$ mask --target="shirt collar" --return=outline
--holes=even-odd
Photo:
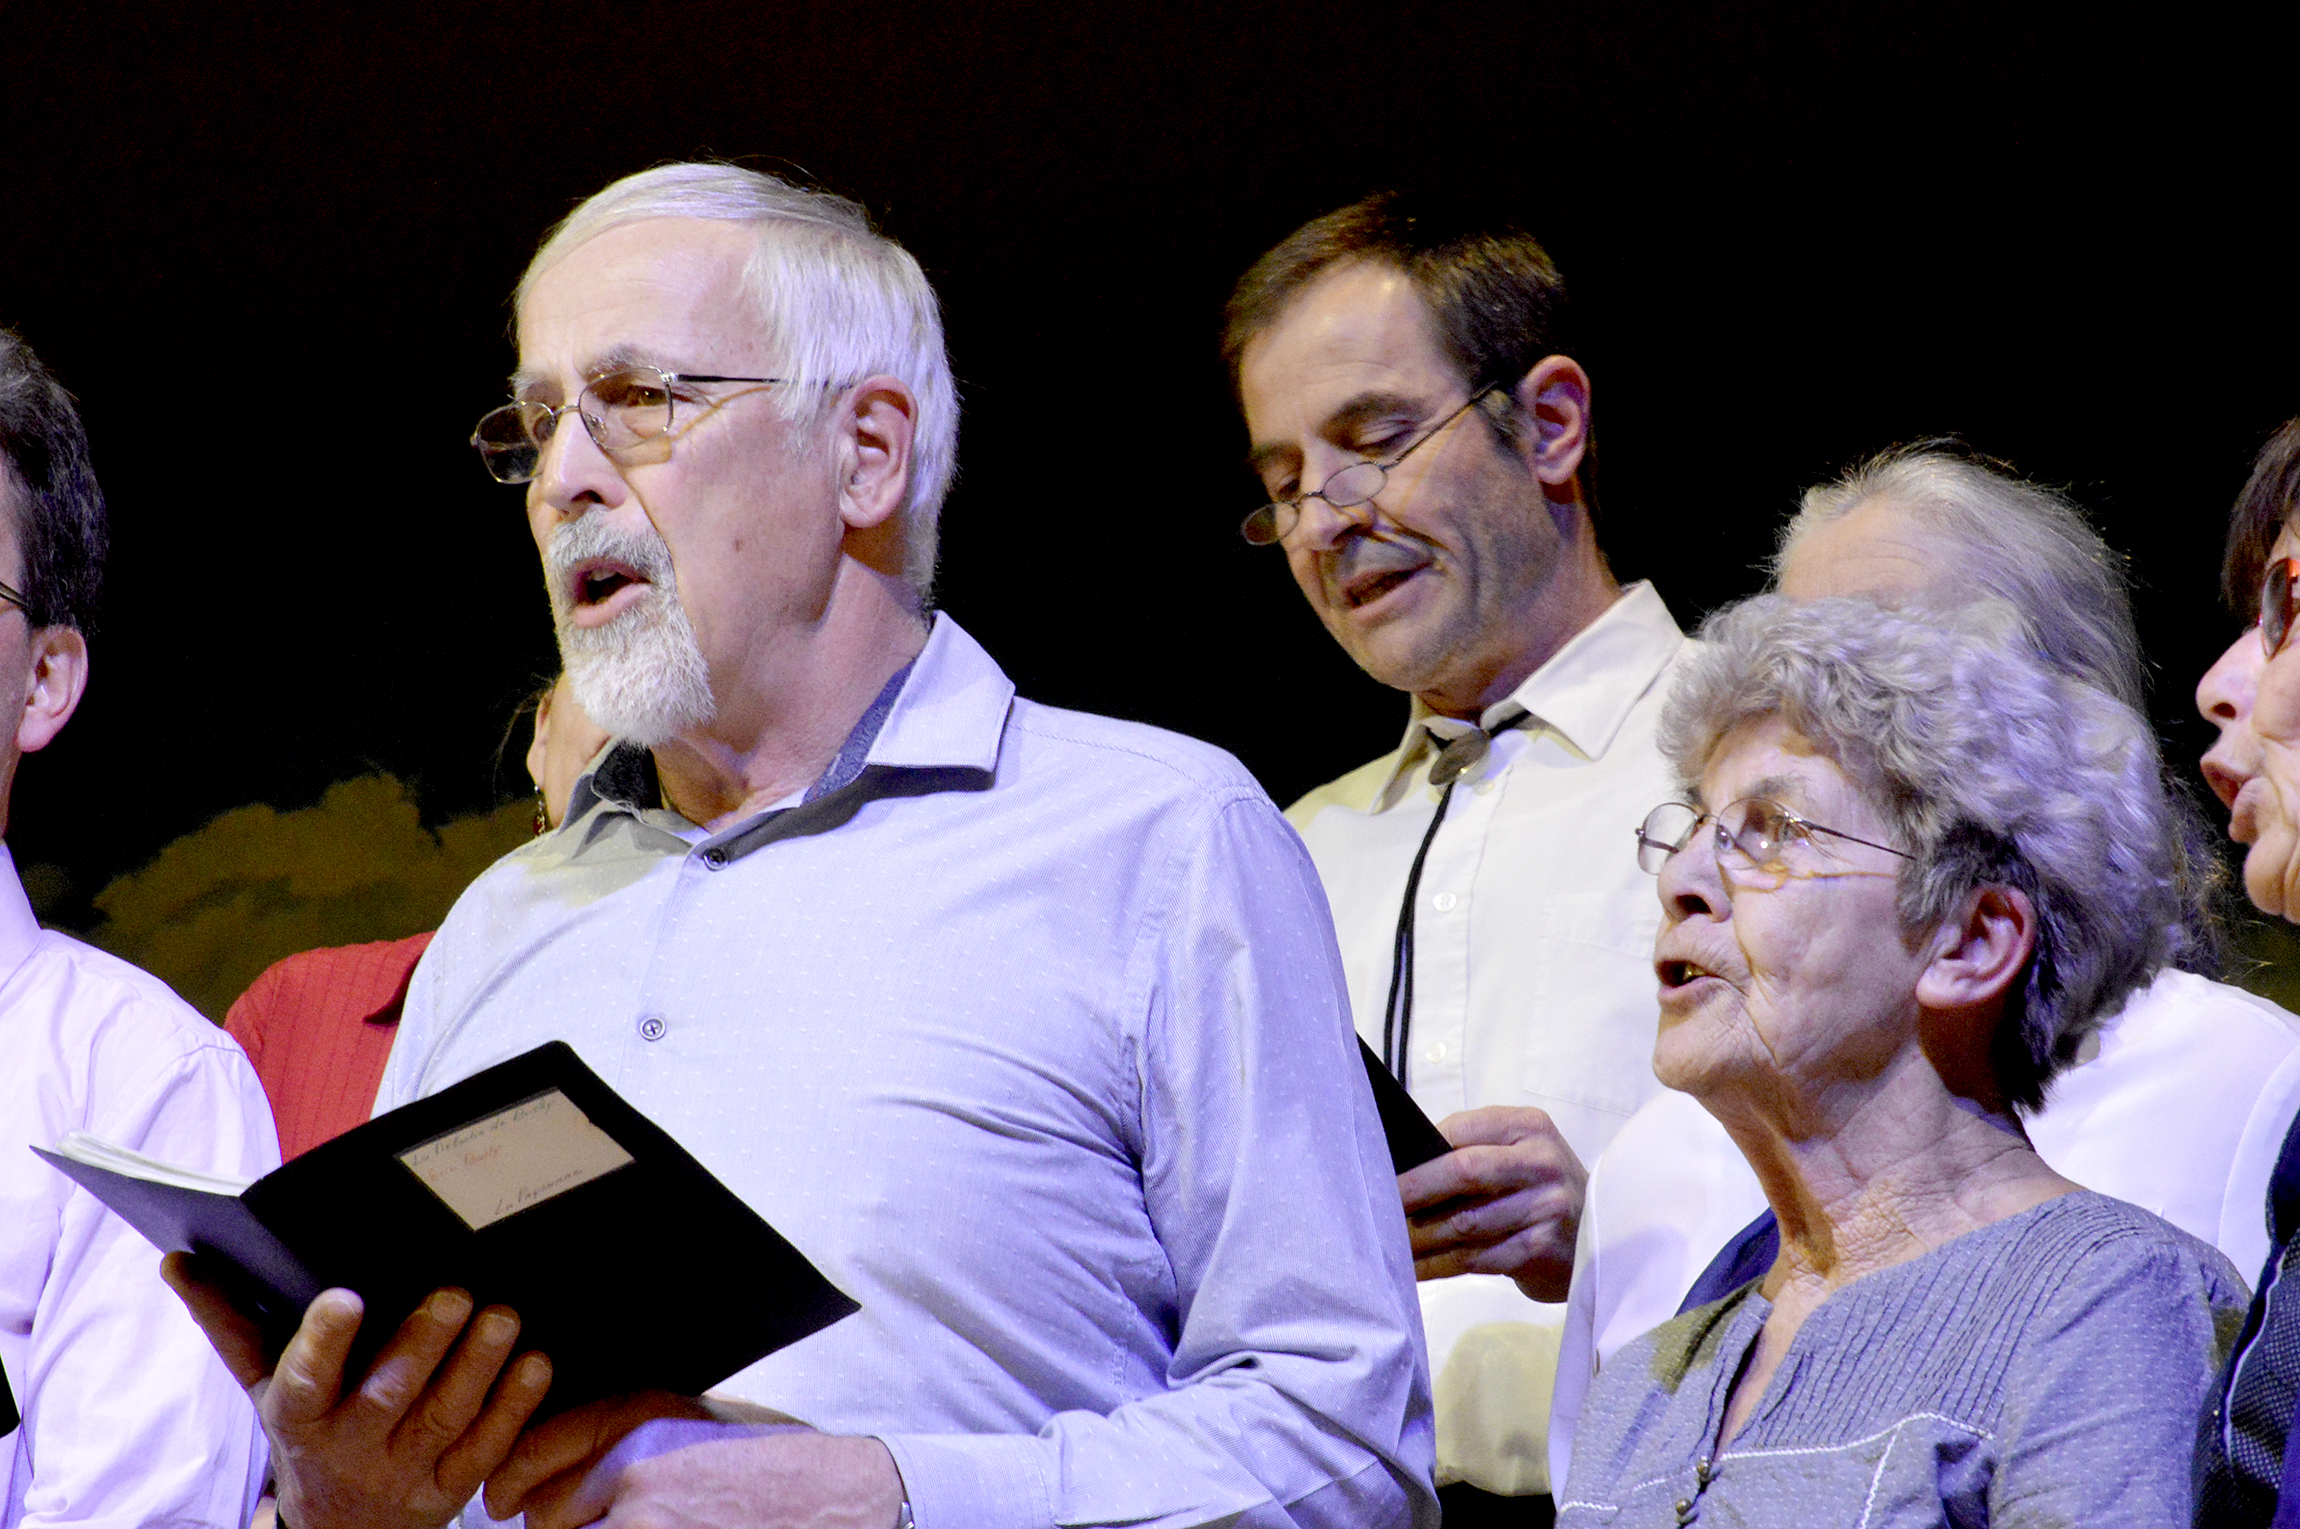
[[[4,983],[31,954],[42,931],[15,869],[10,851],[4,842],[0,842],[0,983]]]
[[[1484,709],[1476,725],[1489,731],[1520,711],[1531,715],[1528,731],[1550,731],[1586,760],[1603,757],[1636,703],[1687,640],[1650,582],[1640,581],[1626,588],[1612,605],[1527,678],[1509,695]],[[1438,716],[1417,698],[1411,702],[1408,724],[1377,802],[1385,809],[1402,796],[1401,779],[1434,752],[1431,734],[1447,740],[1472,730],[1469,722]]]
[[[740,857],[777,840],[838,827],[870,800],[956,789],[987,789],[992,780],[1015,687],[983,648],[944,613],[937,613],[921,654],[889,681],[856,725],[828,768],[798,805],[771,809],[700,841],[694,848],[718,864]],[[660,806],[660,785],[651,751],[620,739],[607,747],[571,791],[565,826],[570,829],[595,810],[661,820],[656,826],[693,832],[686,820]]]

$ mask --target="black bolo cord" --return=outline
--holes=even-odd
[[[1384,1037],[1384,1063],[1402,1085],[1406,1084],[1414,990],[1414,955],[1417,896],[1424,865],[1458,782],[1487,755],[1494,736],[1530,721],[1530,712],[1520,711],[1487,730],[1473,730],[1445,743],[1429,770],[1429,781],[1442,789],[1433,817],[1411,864],[1399,912],[1393,948],[1393,972],[1385,1008]]]

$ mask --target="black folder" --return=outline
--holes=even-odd
[[[366,1308],[350,1372],[361,1375],[383,1342],[435,1287],[460,1286],[481,1306],[500,1302],[521,1316],[520,1347],[542,1350],[554,1363],[547,1412],[646,1387],[694,1395],[860,1308],[668,1135],[615,1094],[564,1042],[552,1042],[377,1118],[288,1162],[235,1197],[158,1183],[35,1149],[165,1250],[189,1252],[263,1330],[276,1355],[320,1290],[340,1286],[360,1293]]]
[[[1454,1149],[1361,1037],[1359,1041],[1362,1059],[1396,1173],[1402,1175],[1410,1169],[1448,1153]]]

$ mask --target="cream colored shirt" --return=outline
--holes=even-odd
[[[1653,879],[1636,865],[1633,830],[1652,807],[1677,795],[1654,738],[1674,667],[1691,648],[1652,586],[1640,582],[1480,720],[1489,727],[1523,707],[1532,720],[1498,736],[1485,760],[1462,779],[1430,850],[1419,888],[1408,1088],[1432,1119],[1491,1104],[1545,1109],[1583,1162],[1590,1163],[1658,1086],[1650,1069],[1658,1005],[1650,958],[1660,910]],[[1512,1495],[1547,1491],[1546,1419],[1563,1307],[1529,1302],[1505,1276],[1469,1275],[1419,1285],[1438,1403],[1438,1477]],[[1430,736],[1466,730],[1416,704],[1399,749],[1306,796],[1287,813],[1308,844],[1334,913],[1357,1030],[1379,1052],[1399,908],[1409,867],[1436,808]]]

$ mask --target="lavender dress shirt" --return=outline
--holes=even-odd
[[[565,827],[498,862],[458,902],[415,974],[379,1104],[417,1098],[555,1036],[676,1137],[861,1303],[862,1311],[745,1371],[723,1389],[839,1432],[878,1435],[894,1453],[920,1529],[1066,1525],[1435,1525],[1431,1413],[1403,1215],[1357,1052],[1325,902],[1306,853],[1262,791],[1227,754],[1145,727],[1030,704],[957,625],[941,617],[850,782],[712,836],[662,807],[643,752],[612,749],[577,788]]]

